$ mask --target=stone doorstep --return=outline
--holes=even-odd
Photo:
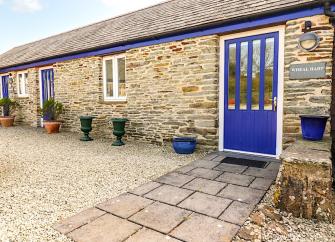
[[[240,173],[240,174],[244,172],[248,167],[246,166],[237,165],[225,163],[221,163],[221,164],[213,169],[226,172],[236,173]]]

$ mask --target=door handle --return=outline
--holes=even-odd
[[[273,102],[274,107],[274,111],[277,111],[277,97],[274,97]]]

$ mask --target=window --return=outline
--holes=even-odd
[[[104,99],[107,101],[112,101],[116,100],[117,101],[122,100],[120,101],[126,100],[126,87],[125,64],[125,55],[118,55],[116,56],[108,57],[104,58],[103,63],[103,71],[104,79],[103,77]]]
[[[17,74],[17,92],[19,97],[26,97],[28,96],[27,89],[27,85],[28,73],[26,72],[22,72]]]

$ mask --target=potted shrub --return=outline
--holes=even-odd
[[[58,121],[59,116],[63,113],[63,104],[53,99],[48,99],[43,105],[43,107],[40,112],[44,120],[44,126],[48,134],[59,133],[60,125],[61,127],[61,123],[62,122]]]
[[[192,137],[177,137],[173,138],[173,147],[176,153],[179,154],[190,154],[194,153],[196,146],[196,138]]]
[[[302,115],[300,116],[301,120],[301,124],[302,134],[303,138],[307,140],[318,141],[323,139],[323,137],[326,125],[329,118],[328,116],[312,115]]]
[[[0,122],[3,128],[4,127],[12,127],[14,123],[15,117],[15,115],[13,115],[14,111],[19,107],[19,103],[16,101],[12,100],[9,98],[4,98],[0,99],[0,106],[2,107],[3,111],[3,115],[4,116],[0,117]]]

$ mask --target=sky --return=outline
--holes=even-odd
[[[0,0],[0,54],[14,47],[50,36],[56,34],[116,16],[152,5],[165,1],[163,0]]]

